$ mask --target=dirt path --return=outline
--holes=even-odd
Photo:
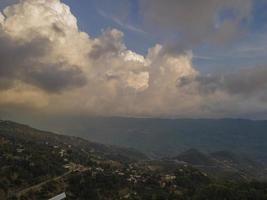
[[[40,188],[48,183],[52,181],[56,181],[61,179],[67,176],[73,172],[75,170],[69,170],[69,171],[60,176],[52,178],[37,184],[30,187],[24,189],[18,192],[17,192],[15,196],[19,198],[23,195],[27,193],[32,190],[36,190]]]
[[[15,197],[19,198],[25,194],[33,190],[37,190],[48,183],[52,181],[57,181],[66,177],[72,173],[82,173],[90,169],[80,165],[78,165],[74,163],[73,162],[70,166],[69,170],[63,174],[59,176],[49,179],[37,184],[26,188],[19,191],[15,191],[11,193],[13,194],[8,195],[8,199],[15,196]]]

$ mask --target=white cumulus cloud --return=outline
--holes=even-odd
[[[77,20],[68,6],[58,0],[22,0],[18,3],[7,7],[0,16],[0,107],[12,111],[14,107],[42,113],[70,115],[80,113],[88,115],[115,115],[148,116],[177,116],[181,117],[204,116],[220,116],[231,115],[249,112],[253,109],[252,105],[258,105],[255,110],[262,109],[265,105],[263,101],[265,95],[249,97],[244,101],[241,94],[232,89],[242,82],[231,81],[231,85],[224,83],[220,86],[220,80],[215,77],[202,77],[192,64],[192,53],[188,52],[180,54],[169,53],[165,51],[162,45],[157,45],[149,50],[147,55],[143,56],[127,48],[123,40],[124,34],[116,29],[106,29],[99,37],[93,38],[86,33],[80,31],[77,25]],[[265,85],[265,80],[261,75],[262,85]],[[226,80],[234,80],[235,74]],[[255,80],[258,73],[253,73],[255,77],[250,80]]]

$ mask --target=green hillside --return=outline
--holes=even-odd
[[[252,199],[259,200],[267,199],[267,183],[256,179],[252,174],[247,174],[243,177],[238,177],[241,171],[237,170],[231,178],[225,179],[220,172],[215,176],[204,172],[212,165],[216,165],[225,159],[230,163],[235,163],[235,170],[240,166],[245,166],[245,161],[238,156],[232,156],[232,153],[218,152],[208,155],[195,150],[190,150],[173,158],[158,160],[150,160],[144,155],[132,149],[121,148],[94,143],[80,138],[60,135],[35,129],[28,126],[8,121],[0,121],[0,199],[16,199],[25,200],[48,199],[63,192],[67,193],[67,199],[80,200],[109,200],[118,199],[141,200],[178,200],[205,200],[209,199],[236,200],[248,200]],[[199,164],[207,167],[197,169]]]

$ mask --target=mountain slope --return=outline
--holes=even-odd
[[[144,159],[148,158],[145,155],[135,150],[128,148],[122,148],[114,146],[103,145],[98,143],[91,142],[87,140],[72,136],[67,136],[56,134],[50,132],[38,130],[25,125],[9,121],[0,121],[0,136],[4,136],[12,141],[21,141],[29,143],[31,142],[37,144],[45,144],[50,146],[59,145],[65,147],[71,146],[73,148],[83,150],[97,154],[99,153],[107,157],[122,157],[122,159],[137,160]]]
[[[16,199],[23,200],[48,199],[62,192],[66,192],[67,199],[84,200],[88,199],[101,200],[118,199],[141,200],[164,199],[174,200],[180,199],[251,199],[252,196],[255,200],[266,199],[267,193],[266,188],[267,184],[263,182],[252,182],[246,179],[231,179],[231,182],[222,179],[218,180],[187,164],[169,160],[146,160],[145,156],[133,150],[108,146],[90,142],[79,138],[60,135],[34,129],[28,126],[8,121],[0,121],[0,199]],[[179,158],[187,158],[187,162],[198,163],[205,165],[210,165],[210,158],[213,155],[207,155],[195,150],[191,150],[182,154]],[[216,153],[211,160],[219,158],[233,160],[230,154],[222,153]],[[243,160],[235,159],[239,162]]]
[[[183,162],[196,168],[210,175],[222,178],[231,179],[252,179],[254,178],[259,179],[266,180],[267,176],[266,164],[265,166],[258,162],[253,160],[248,157],[244,155],[238,155],[233,153],[229,151],[221,151],[215,152],[208,154],[203,153],[195,149],[191,149],[184,152],[173,158],[172,159],[179,162],[179,163]]]
[[[189,149],[189,150],[182,153],[175,157],[174,159],[181,161],[183,161],[187,163],[192,165],[203,166],[212,166],[216,165],[216,160],[214,160],[214,158],[199,151],[195,149]]]

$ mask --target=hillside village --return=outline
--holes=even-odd
[[[255,181],[249,176],[239,176],[238,173],[232,175],[234,181],[229,182],[226,177],[230,174],[225,174],[225,180],[222,175],[215,176],[195,167],[188,162],[180,161],[176,158],[172,160],[149,160],[146,156],[132,150],[100,145],[85,141],[81,139],[58,135],[37,130],[26,126],[11,122],[0,122],[0,161],[0,199],[48,199],[65,191],[68,199],[128,199],[132,200],[139,199],[149,200],[160,199],[205,199],[216,196],[221,195],[220,199],[228,199],[227,197],[236,197],[236,199],[250,199],[251,195],[259,195],[254,199],[266,199],[267,191],[267,183]],[[195,151],[191,151],[185,155],[191,155]]]

